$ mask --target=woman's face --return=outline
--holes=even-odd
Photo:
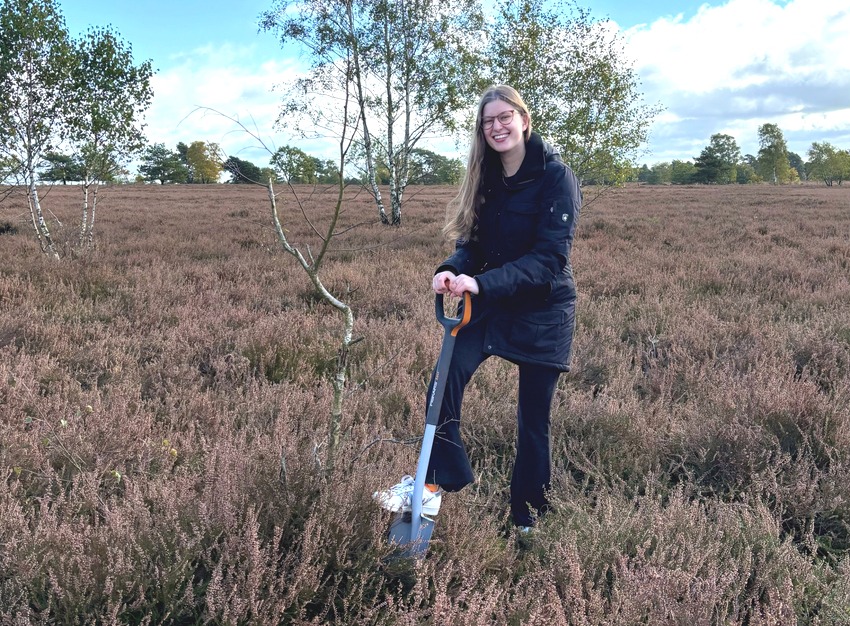
[[[527,119],[509,103],[501,100],[495,100],[484,105],[481,120],[481,129],[488,145],[503,157],[515,151],[524,150],[525,139],[523,134],[528,125]]]

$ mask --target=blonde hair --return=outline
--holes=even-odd
[[[483,109],[488,103],[501,100],[509,104],[517,110],[528,123],[523,137],[527,142],[531,133],[531,120],[527,105],[515,89],[506,85],[494,85],[485,90],[478,105],[474,128],[467,163],[466,172],[458,194],[448,205],[448,220],[443,232],[450,241],[469,239],[482,199],[481,186],[484,160],[489,148],[486,142],[481,124]]]

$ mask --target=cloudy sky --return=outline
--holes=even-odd
[[[699,3],[689,0],[578,0],[597,19],[608,18],[624,43],[626,57],[633,62],[646,102],[665,107],[653,127],[642,163],[696,158],[715,132],[734,136],[745,155],[758,153],[758,127],[766,122],[780,125],[790,149],[805,158],[812,141],[828,141],[841,148],[850,148],[850,53],[845,49],[850,38],[850,4],[845,0],[734,0]],[[274,88],[295,76],[305,67],[295,53],[282,50],[271,33],[258,32],[258,16],[271,7],[272,0],[149,0],[145,2],[121,0],[58,0],[71,35],[81,35],[90,25],[111,25],[133,48],[135,60],[151,59],[157,72],[153,81],[155,97],[147,118],[149,140],[174,147],[177,142],[216,141],[230,153],[264,166],[269,158],[254,141],[223,117],[198,111],[198,107],[208,107],[237,118],[256,131],[271,148],[295,142],[293,137],[274,127],[280,95]],[[316,145],[307,152],[331,154],[332,148]]]

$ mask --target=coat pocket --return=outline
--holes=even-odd
[[[544,362],[557,366],[566,367],[570,360],[574,326],[574,316],[572,311],[556,310],[537,312],[514,316],[507,316],[494,320],[491,337],[487,341],[489,349],[495,354],[503,353],[519,359],[537,362]]]
[[[500,227],[501,235],[506,239],[505,244],[510,248],[524,251],[532,245],[536,234],[538,219],[538,206],[534,203],[513,203],[502,210]]]

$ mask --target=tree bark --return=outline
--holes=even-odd
[[[39,243],[43,252],[50,255],[56,260],[60,259],[41,209],[37,189],[35,183],[35,175],[31,172],[30,182],[28,196],[28,202],[33,223]]]
[[[82,216],[80,224],[78,245],[82,246],[85,240],[88,226],[88,203],[89,181],[85,180],[83,183],[83,199]]]
[[[354,67],[355,82],[357,93],[357,98],[360,114],[360,122],[363,128],[364,148],[366,158],[367,174],[372,193],[376,203],[381,223],[385,224],[389,223],[383,203],[380,188],[376,180],[375,162],[373,156],[371,136],[369,132],[366,115],[366,102],[362,85],[362,76],[360,64],[360,54],[357,36],[355,32],[352,5],[350,1],[346,3],[349,32],[352,39],[352,60]]]
[[[344,319],[342,339],[338,350],[337,365],[332,381],[334,391],[328,433],[328,449],[326,459],[326,470],[331,473],[335,467],[337,451],[339,447],[343,410],[344,391],[347,378],[347,365],[349,348],[352,342],[355,317],[351,307],[334,296],[324,285],[319,274],[319,268],[323,252],[312,263],[305,258],[299,249],[291,245],[287,238],[279,218],[272,181],[269,180],[267,187],[273,220],[278,238],[284,250],[294,257],[307,274],[318,294],[341,313]],[[335,212],[337,216],[341,210],[344,181],[340,180],[340,189]],[[330,227],[328,241],[333,235],[334,226]]]

